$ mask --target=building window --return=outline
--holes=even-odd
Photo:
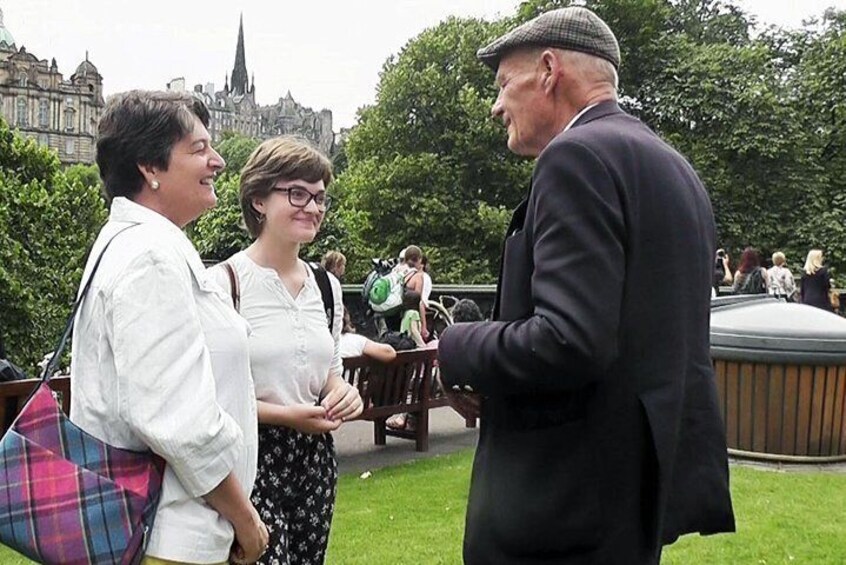
[[[38,143],[43,146],[49,146],[49,138],[48,134],[44,133],[40,133],[38,136]]]
[[[49,125],[49,102],[45,99],[41,99],[39,102],[39,120],[38,122],[40,127],[47,128]]]
[[[18,98],[17,101],[16,124],[19,126],[28,126],[27,105],[27,100],[24,98]]]
[[[65,154],[69,155],[73,155],[75,152],[75,143],[74,139],[67,139],[65,142]]]
[[[72,107],[65,110],[65,129],[68,131],[73,131],[74,127],[75,112]]]
[[[27,85],[27,76],[25,75],[21,75],[19,79],[19,85],[22,87],[26,87]]]

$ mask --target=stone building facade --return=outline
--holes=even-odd
[[[315,111],[296,102],[289,91],[284,97],[280,97],[275,104],[264,106],[257,104],[255,96],[255,78],[248,78],[244,44],[243,17],[239,27],[235,61],[232,73],[226,77],[223,90],[216,92],[213,83],[193,86],[192,93],[203,100],[209,108],[211,116],[209,131],[214,141],[218,141],[224,132],[233,131],[247,136],[264,139],[284,134],[302,135],[329,156],[334,151],[334,134],[332,128],[332,112],[327,109]],[[185,78],[177,78],[168,83],[167,90],[186,91]]]
[[[26,51],[24,46],[18,48],[12,35],[4,25],[2,10],[0,10],[0,114],[7,123],[25,136],[57,151],[61,161],[66,164],[94,162],[97,126],[104,104],[102,77],[87,56],[67,81],[59,71],[55,59],[49,62]]]

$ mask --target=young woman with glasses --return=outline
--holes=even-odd
[[[298,256],[301,245],[315,240],[331,200],[326,191],[332,179],[331,162],[303,139],[283,137],[266,140],[253,152],[241,174],[240,201],[246,226],[255,242],[226,261],[234,269],[240,289],[240,314],[250,323],[250,362],[256,390],[259,427],[259,467],[252,500],[270,530],[270,545],[261,563],[323,563],[334,505],[337,475],[331,431],[362,412],[362,402],[357,390],[342,379],[342,364],[339,349],[343,310],[340,282],[330,274],[335,318],[330,325],[316,277],[326,275],[316,272]],[[230,290],[230,277],[221,266],[212,269],[219,284]]]

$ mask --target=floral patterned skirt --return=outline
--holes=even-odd
[[[251,498],[261,518],[268,527],[270,538],[268,549],[259,562],[263,565],[318,565],[324,562],[333,512],[338,474],[333,441],[330,434],[316,435],[306,434],[286,427],[261,425],[259,429],[259,456],[257,478]]]

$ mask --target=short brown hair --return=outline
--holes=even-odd
[[[210,116],[205,104],[200,100],[187,93],[133,90],[110,97],[99,123],[96,147],[96,160],[104,186],[104,193],[108,201],[120,196],[131,198],[141,191],[144,181],[138,165],[150,165],[167,171],[170,162],[170,154],[174,144],[192,131],[194,126],[194,117],[198,118],[204,126],[208,127]]]
[[[346,264],[346,258],[340,251],[330,250],[322,257],[321,264],[326,271],[333,272],[339,265]]]
[[[331,161],[304,138],[293,136],[282,136],[265,140],[253,152],[241,172],[240,189],[240,203],[245,225],[251,236],[255,239],[262,231],[262,222],[259,214],[252,205],[253,199],[266,197],[270,194],[275,183],[281,179],[288,180],[302,180],[312,183],[322,180],[327,188],[333,179]]]
[[[405,250],[404,259],[406,263],[410,262],[418,262],[422,260],[423,255],[422,251],[418,246],[414,245],[409,245]]]

